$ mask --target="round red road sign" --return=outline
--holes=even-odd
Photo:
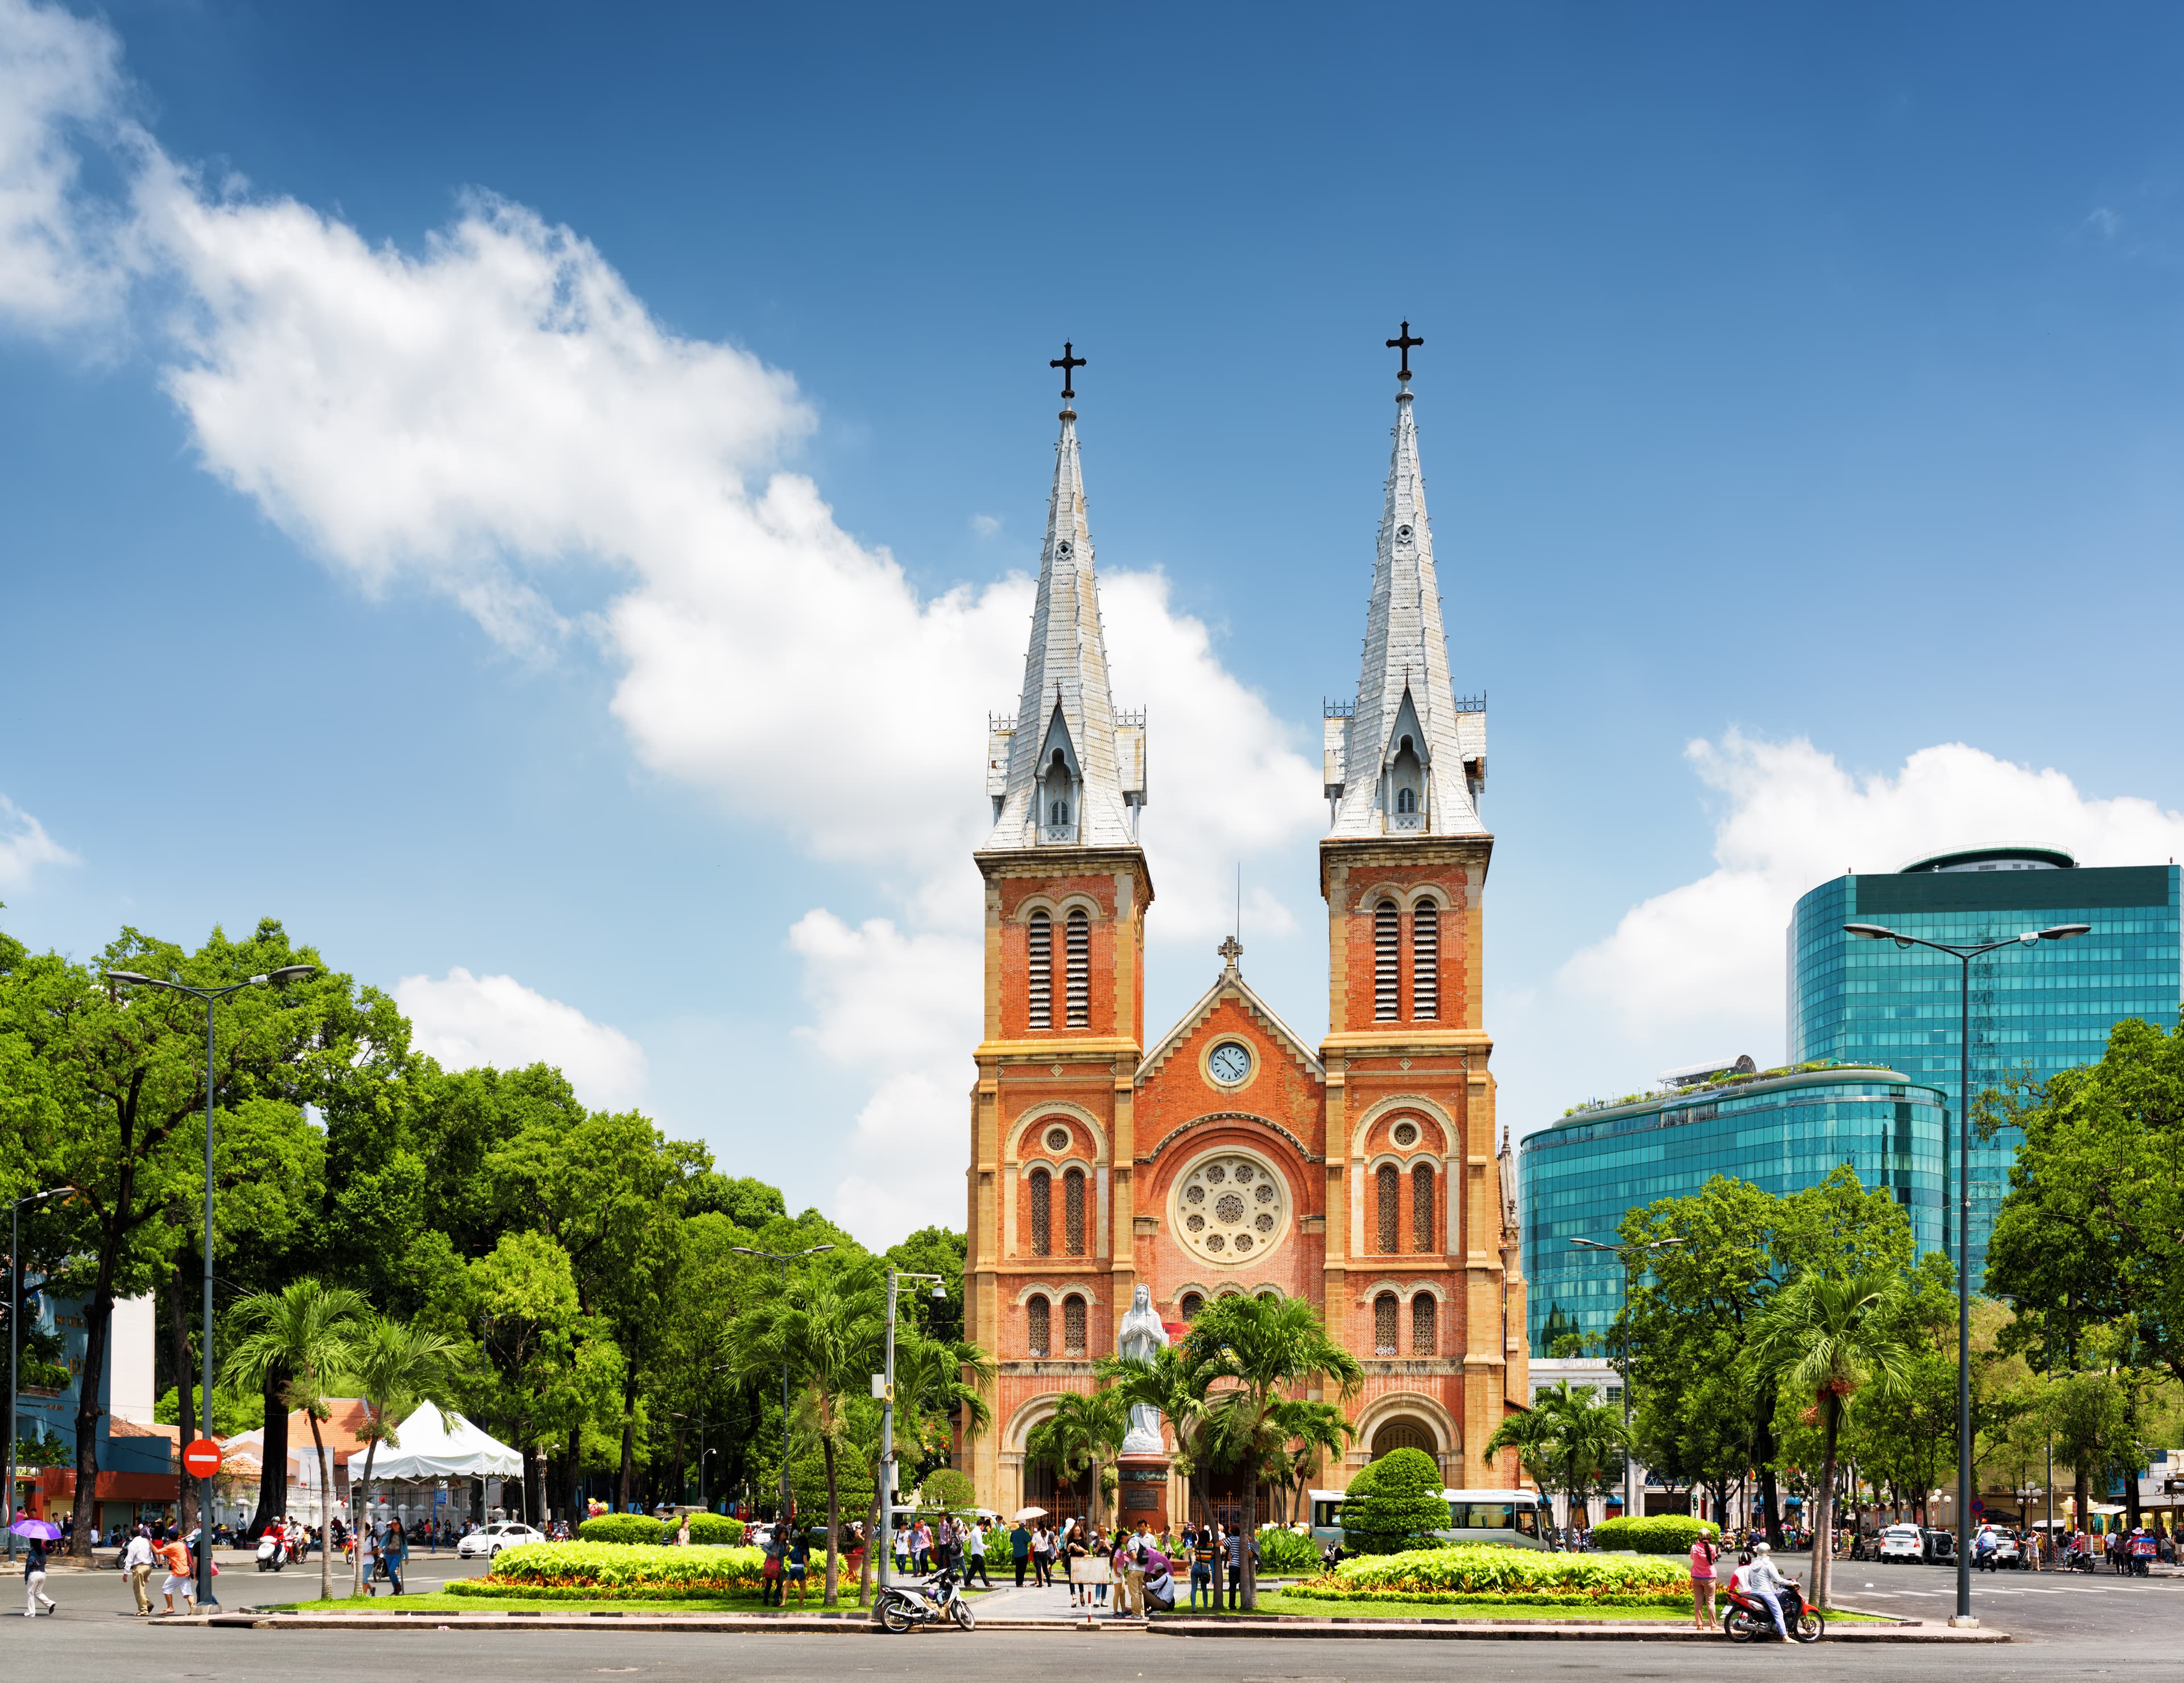
[[[212,1440],[201,1438],[192,1442],[183,1452],[182,1463],[185,1470],[192,1477],[205,1478],[218,1474],[221,1463],[221,1453],[219,1445]]]

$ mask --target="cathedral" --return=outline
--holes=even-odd
[[[1143,945],[1155,889],[1139,832],[1148,789],[1145,716],[1118,711],[1110,687],[1070,374],[1081,363],[1066,348],[1060,435],[1020,705],[991,724],[987,774],[994,828],[974,856],[984,884],[983,1033],[976,1053],[967,1186],[967,1335],[998,1358],[991,1424],[957,1455],[986,1507],[1075,1512],[1082,1500],[1027,1456],[1027,1437],[1067,1390],[1088,1390],[1140,1287],[1171,1337],[1180,1337],[1207,1301],[1234,1293],[1306,1297],[1367,1374],[1347,1408],[1357,1435],[1343,1465],[1323,1467],[1314,1485],[1339,1489],[1373,1457],[1409,1446],[1435,1456],[1451,1486],[1509,1486],[1518,1480],[1513,1454],[1482,1453],[1501,1419],[1526,1398],[1524,1287],[1518,1259],[1513,1161],[1496,1137],[1490,1038],[1482,1023],[1481,918],[1492,838],[1479,814],[1486,768],[1485,706],[1453,691],[1419,460],[1406,322],[1393,437],[1356,701],[1325,709],[1323,775],[1330,822],[1318,855],[1328,922],[1328,1034],[1316,1049],[1301,1039],[1245,980],[1234,940],[1220,948],[1221,969],[1181,1020],[1147,1039]],[[1125,1513],[1182,1517],[1180,1480],[1133,1466]]]

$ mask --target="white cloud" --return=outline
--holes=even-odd
[[[590,1108],[621,1111],[638,1104],[647,1083],[647,1060],[642,1047],[617,1028],[593,1022],[574,1006],[546,997],[506,975],[477,976],[458,966],[437,980],[421,974],[402,978],[393,991],[396,1003],[412,1023],[414,1045],[450,1070],[487,1065],[509,1069],[542,1062],[559,1067],[582,1102]]]
[[[0,0],[0,319],[34,332],[47,332],[110,316],[129,276],[117,242],[123,231],[109,208],[92,202],[81,190],[81,162],[74,137],[88,129],[107,143],[126,142],[132,136],[116,117],[121,91],[119,42],[105,26],[20,0]]]
[[[2082,226],[2092,231],[2103,238],[2112,240],[2122,231],[2125,219],[2120,213],[2109,207],[2102,206],[2095,209],[2086,216]]]
[[[979,773],[986,713],[1018,692],[1032,584],[1020,576],[922,597],[890,554],[844,533],[816,484],[782,464],[815,424],[791,377],[737,347],[679,337],[657,322],[594,247],[523,208],[479,193],[418,253],[370,245],[347,224],[291,199],[208,189],[192,170],[110,118],[120,94],[115,42],[103,26],[0,0],[0,55],[21,120],[0,133],[0,184],[21,177],[33,190],[1,231],[57,276],[89,265],[117,295],[130,277],[119,250],[177,287],[164,385],[187,417],[204,464],[311,551],[371,593],[412,584],[444,594],[504,648],[557,659],[588,632],[621,670],[611,706],[640,760],[821,857],[856,867],[850,892],[885,896],[903,917],[851,926],[823,909],[800,922],[789,943],[816,1014],[806,1040],[875,1082],[855,1140],[939,1141],[952,1129],[976,1013],[978,895],[963,860],[988,823]],[[1318,823],[1318,777],[1280,721],[1223,666],[1204,624],[1174,610],[1158,574],[1110,570],[1103,590],[1119,700],[1149,710],[1155,783],[1145,832],[1162,904],[1160,937],[1194,939],[1227,927],[1234,867]],[[73,119],[102,116],[131,189],[125,242],[77,194]],[[930,1162],[898,1153],[883,1181],[846,1182],[842,1198],[875,1210],[866,1183],[922,1203],[953,1145]],[[565,615],[554,598],[578,571],[607,575],[620,591],[594,619]],[[437,989],[490,1023],[488,994],[512,981],[451,977]],[[1254,928],[1291,927],[1280,902],[1255,893],[1248,914]],[[498,1060],[505,1055],[457,1023],[443,1032]],[[960,1219],[951,1197],[916,1218]],[[539,1016],[510,995],[501,1000],[521,1023]]]
[[[997,516],[975,512],[970,518],[969,524],[974,534],[981,538],[989,538],[998,533],[1003,522]]]
[[[19,808],[4,796],[0,796],[0,889],[16,891],[25,889],[37,867],[78,863],[76,856],[52,839],[38,819]]]
[[[2063,846],[2086,866],[2146,864],[2184,855],[2184,816],[2141,799],[2086,797],[2059,771],[2018,766],[1961,743],[1919,750],[1893,774],[1854,775],[1804,738],[1773,743],[1730,731],[1718,742],[1691,742],[1686,757],[1703,783],[1726,801],[1715,830],[1713,872],[1631,908],[1608,938],[1574,955],[1559,972],[1561,989],[1603,1014],[1609,1028],[1652,1047],[1661,1066],[1680,1062],[1679,1045],[1700,1056],[1729,1050],[1782,1048],[1785,928],[1797,897],[1845,871],[1886,872],[1940,850],[2013,841]]]

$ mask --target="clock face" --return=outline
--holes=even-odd
[[[1217,1046],[1209,1056],[1207,1067],[1214,1079],[1224,1084],[1234,1085],[1242,1082],[1251,1073],[1251,1060],[1246,1047],[1232,1040]]]

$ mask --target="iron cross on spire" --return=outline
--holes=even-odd
[[[1073,358],[1073,343],[1065,341],[1065,358],[1050,360],[1050,367],[1062,369],[1064,375],[1064,386],[1061,395],[1065,400],[1072,400],[1074,397],[1072,377],[1073,370],[1086,365],[1086,359]]]
[[[1423,345],[1424,342],[1422,337],[1410,336],[1407,320],[1401,322],[1399,337],[1388,339],[1385,343],[1388,348],[1399,348],[1401,354],[1401,364],[1399,372],[1399,379],[1407,382],[1412,376],[1408,364],[1408,354],[1411,348]]]

